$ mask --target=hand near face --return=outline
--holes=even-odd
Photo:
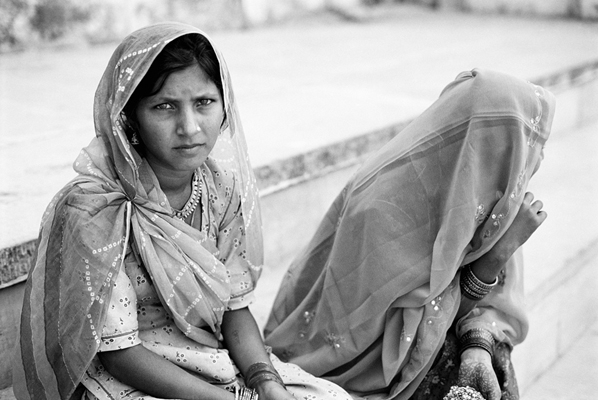
[[[486,400],[500,400],[501,396],[501,389],[496,374],[493,369],[490,354],[483,349],[474,347],[464,351],[461,356],[461,362],[458,381],[458,386],[469,386],[479,391]]]
[[[544,222],[547,217],[547,213],[542,211],[543,203],[539,200],[534,201],[534,196],[531,192],[527,192],[524,197],[523,201],[513,222],[500,240],[510,247],[515,249],[519,247],[527,241],[540,225]]]
[[[508,259],[512,256],[519,247],[526,242],[537,229],[547,218],[547,213],[542,211],[543,203],[538,200],[534,201],[533,193],[529,192],[524,195],[523,201],[513,221],[504,234],[490,250],[490,251],[471,264],[474,275],[479,279],[486,283],[492,283],[503,268]]]

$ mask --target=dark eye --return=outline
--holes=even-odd
[[[163,103],[155,106],[155,108],[160,110],[173,109],[173,106],[171,104],[167,103]]]
[[[213,101],[212,99],[200,99],[202,100],[198,100],[198,105],[201,106],[207,106],[214,102]]]

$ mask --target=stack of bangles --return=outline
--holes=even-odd
[[[246,374],[245,378],[245,382],[246,386],[255,390],[259,384],[265,381],[273,381],[277,383],[286,389],[286,387],[282,379],[274,367],[268,363],[264,362],[256,362],[250,366]]]
[[[471,264],[469,264],[464,267],[462,273],[461,271],[460,284],[461,290],[464,296],[471,300],[478,301],[482,300],[498,283],[498,276],[492,284],[486,284],[476,277],[471,268]]]
[[[258,400],[258,396],[257,392],[253,389],[252,389],[245,387],[235,387],[234,390],[235,400]]]
[[[487,351],[492,358],[493,354],[495,341],[492,333],[484,329],[480,328],[474,328],[469,330],[464,334],[461,337],[459,341],[460,345],[460,354],[464,352],[468,348],[476,347],[481,348]]]

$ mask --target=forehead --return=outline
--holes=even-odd
[[[171,72],[166,78],[162,86],[156,95],[175,94],[180,94],[211,91],[217,91],[217,87],[207,74],[202,70],[198,64],[194,64],[188,67]]]

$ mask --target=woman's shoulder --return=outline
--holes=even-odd
[[[57,211],[67,209],[74,203],[76,203],[77,198],[84,193],[84,188],[78,185],[76,181],[71,181],[65,185],[55,194],[50,202],[47,206],[47,212],[53,209]]]
[[[111,214],[112,209],[120,207],[112,207],[123,202],[125,196],[106,189],[101,183],[78,176],[64,186],[53,198],[47,206],[45,215],[54,215],[58,214],[65,218],[71,219],[74,222],[79,221],[79,224],[91,218],[95,218],[100,212]]]

